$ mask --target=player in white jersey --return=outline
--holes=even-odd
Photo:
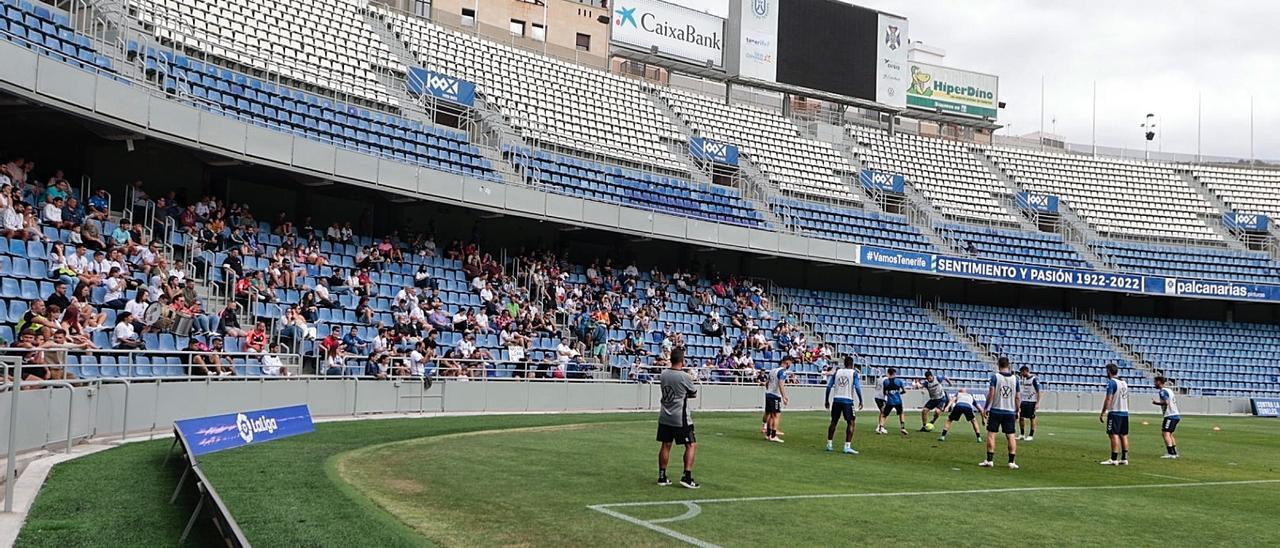
[[[1161,430],[1167,453],[1161,456],[1162,459],[1177,459],[1179,455],[1176,444],[1174,433],[1180,421],[1180,416],[1176,401],[1175,393],[1170,389],[1165,387],[1167,380],[1164,376],[1158,376],[1153,380],[1158,392],[1156,398],[1152,403],[1162,408],[1163,417]]]
[[[789,401],[786,394],[785,385],[792,362],[791,357],[782,357],[780,366],[769,371],[766,380],[765,405],[766,439],[773,442],[782,443],[782,439],[778,437],[778,431],[782,409]]]
[[[987,421],[986,459],[979,464],[980,467],[992,467],[997,433],[1002,431],[1007,439],[1008,449],[1008,468],[1018,469],[1016,462],[1016,448],[1015,425],[1019,409],[1020,386],[1018,378],[1013,374],[1007,357],[999,357],[998,362],[998,373],[990,376],[987,398],[987,407],[983,414]]]
[[[873,388],[873,398],[878,411],[882,411],[885,404],[884,382],[887,377],[881,374],[878,369],[875,373],[876,376]]]
[[[970,423],[975,434],[975,440],[981,444],[982,439],[975,416],[976,398],[964,388],[960,388],[957,393],[950,398],[948,406],[949,413],[941,435],[938,439],[939,442],[945,442],[953,422],[963,418]]]
[[[1021,380],[1020,406],[1019,427],[1019,440],[1032,441],[1038,424],[1037,413],[1039,405],[1041,388],[1037,377],[1031,373],[1030,368],[1024,365],[1019,368],[1019,373]],[[1028,435],[1025,427],[1028,420],[1032,424]]]
[[[1106,432],[1110,438],[1111,454],[1110,459],[1099,462],[1103,465],[1128,465],[1129,441],[1128,437],[1129,427],[1129,388],[1126,382],[1119,377],[1118,366],[1113,363],[1106,366],[1107,377],[1106,396],[1098,419],[1106,425]]]
[[[925,372],[925,378],[921,388],[927,393],[927,400],[921,412],[922,425],[919,431],[924,432],[932,430],[932,428],[925,425],[935,423],[947,406],[949,401],[942,383],[953,384],[949,379],[942,375],[935,375],[930,369]],[[930,411],[934,412],[932,420],[928,419]]]
[[[832,451],[835,431],[841,417],[846,421],[846,433],[843,453],[857,455],[858,451],[854,450],[851,445],[855,429],[855,417],[853,403],[855,395],[857,399],[857,409],[861,410],[863,406],[863,401],[858,370],[854,368],[854,359],[848,355],[844,359],[844,368],[836,371],[829,377],[823,406],[831,409],[831,419],[828,430],[826,451]]]

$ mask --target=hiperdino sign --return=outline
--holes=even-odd
[[[919,109],[984,118],[995,119],[998,113],[998,78],[995,76],[916,62],[910,65],[911,83],[907,91],[907,106]]]

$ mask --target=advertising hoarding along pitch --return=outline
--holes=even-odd
[[[174,425],[189,445],[186,449],[193,457],[252,444],[256,444],[296,435],[313,432],[314,426],[307,405],[295,406],[233,413],[174,421]]]
[[[999,101],[998,94],[998,78],[994,76],[918,62],[910,62],[909,67],[909,86],[907,92],[907,106],[923,110],[992,119],[997,119]]]
[[[658,55],[689,62],[701,66],[710,61],[717,67],[723,66],[724,38],[724,20],[715,16],[658,0],[617,0],[614,7],[611,42],[644,51],[650,51],[653,47],[657,48]]]

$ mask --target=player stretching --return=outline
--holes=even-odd
[[[1128,465],[1129,442],[1128,437],[1129,426],[1128,407],[1129,388],[1126,382],[1119,377],[1117,364],[1107,364],[1106,368],[1108,379],[1106,387],[1106,395],[1099,420],[1106,424],[1106,432],[1110,438],[1111,450],[1110,459],[1099,462],[1103,465]]]
[[[902,380],[896,377],[896,368],[889,368],[886,377],[881,384],[886,400],[885,405],[881,408],[876,434],[887,434],[884,424],[886,419],[892,412],[896,412],[899,421],[901,434],[907,435],[903,413],[902,395],[905,390],[905,386]]]
[[[847,355],[844,359],[844,368],[836,371],[828,379],[824,401],[824,407],[829,407],[831,411],[831,419],[828,430],[826,451],[833,451],[833,440],[838,423],[842,415],[846,423],[846,432],[843,453],[857,455],[858,451],[854,450],[851,445],[855,429],[855,417],[853,405],[853,395],[857,396],[857,409],[861,410],[863,406],[863,399],[861,390],[858,370],[854,369],[854,360]]]
[[[944,443],[953,423],[962,417],[970,423],[975,435],[976,442],[982,443],[982,438],[975,417],[974,410],[976,407],[976,400],[972,394],[969,394],[965,388],[960,388],[956,394],[950,398],[950,403],[948,406],[950,413],[946,421],[941,435],[937,440]]]
[[[931,431],[933,427],[927,427],[926,424],[934,424],[948,405],[948,398],[944,390],[943,383],[952,384],[950,380],[941,375],[935,376],[933,372],[927,370],[925,374],[925,381],[922,385],[928,396],[928,400],[922,410],[921,418],[922,422],[921,432]],[[930,421],[928,416],[932,409],[934,417]]]
[[[1179,457],[1174,433],[1180,421],[1180,417],[1174,392],[1164,386],[1168,380],[1162,376],[1158,376],[1153,380],[1157,391],[1157,398],[1152,403],[1162,408],[1163,418],[1161,430],[1167,453],[1160,458],[1164,459],[1175,459]]]
[[[1021,379],[1021,404],[1019,422],[1019,440],[1032,441],[1038,424],[1037,415],[1041,389],[1037,377],[1031,374],[1029,367],[1024,365],[1020,367],[1019,372]],[[1025,427],[1028,420],[1032,424],[1028,435]]]
[[[683,464],[684,470],[680,483],[685,488],[696,489],[700,487],[692,476],[697,445],[688,400],[697,397],[697,390],[693,376],[684,370],[684,350],[680,348],[672,349],[670,357],[671,366],[660,374],[661,402],[657,439],[661,446],[658,456],[659,473],[658,486],[666,486],[672,484],[667,475],[667,468],[673,443],[684,446]]]
[[[792,359],[788,357],[782,357],[779,367],[773,369],[768,373],[765,397],[766,431],[766,439],[773,442],[782,443],[782,439],[778,437],[778,431],[782,407],[789,403],[785,388],[785,382],[788,377],[788,371],[792,364]]]
[[[992,467],[996,441],[996,433],[1002,431],[1007,439],[1008,449],[1008,468],[1018,469],[1016,462],[1016,448],[1015,425],[1019,408],[1019,380],[1011,371],[1008,358],[1000,357],[998,361],[999,373],[990,377],[987,399],[987,410],[983,413],[987,420],[986,459],[978,465],[982,467]]]

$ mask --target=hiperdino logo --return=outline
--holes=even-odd
[[[910,94],[928,97],[933,97],[935,91],[945,96],[971,98],[969,99],[994,100],[995,96],[994,92],[969,85],[955,85],[941,79],[937,79],[923,68],[914,64],[911,68],[912,79],[909,90]]]

